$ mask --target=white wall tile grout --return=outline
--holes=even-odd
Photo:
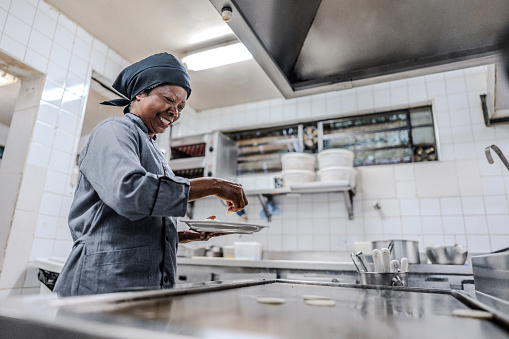
[[[37,217],[30,260],[43,256],[59,255],[65,257],[73,245],[67,225],[67,216],[72,199],[71,174],[78,145],[85,103],[87,98],[92,69],[109,78],[115,77],[122,67],[128,65],[127,61],[103,43],[93,37],[51,6],[42,1],[18,1],[0,0],[0,49],[47,76],[28,156],[28,165],[47,172],[41,200],[37,202],[28,192],[20,191],[21,202],[18,214],[29,213]],[[8,266],[29,267],[20,256],[20,263],[8,262]],[[17,256],[8,253],[9,258]]]
[[[505,169],[499,161],[489,166],[483,155],[484,147],[497,143],[503,150],[509,150],[508,126],[484,127],[479,105],[479,95],[486,92],[487,67],[474,68],[430,75],[293,99],[276,99],[215,109],[197,113],[190,110],[179,125],[181,135],[204,132],[211,127],[227,130],[290,123],[318,117],[327,118],[385,111],[431,103],[439,137],[440,161],[435,163],[390,165],[358,168],[360,181],[354,201],[355,220],[349,222],[342,195],[334,193],[302,195],[298,198],[280,197],[276,200],[281,212],[274,216],[273,227],[256,236],[266,249],[276,250],[351,251],[355,241],[394,237],[419,239],[422,249],[432,241],[436,244],[452,243],[454,235],[474,251],[494,251],[509,240],[509,205],[507,198],[509,183]],[[40,209],[30,258],[64,253],[72,247],[66,220],[70,202],[70,172],[79,141],[78,134],[83,118],[83,104],[86,100],[90,73],[94,70],[113,79],[127,63],[120,55],[43,1],[24,2],[0,0],[0,19],[5,18],[1,31],[0,48],[42,72],[47,72],[46,86],[42,99],[28,162],[48,170],[47,180]],[[259,216],[261,205],[251,196],[251,204],[246,208],[250,222],[267,223]],[[200,200],[196,205],[196,212],[205,216],[217,213],[218,204]],[[270,180],[241,178],[254,187]],[[382,201],[382,211],[373,209],[373,202]],[[212,241],[231,242],[235,239],[231,237]]]
[[[504,220],[509,217],[506,186],[505,170],[501,164],[489,165],[484,158],[484,146],[493,143],[499,143],[502,138],[509,149],[509,141],[505,126],[485,127],[482,118],[472,119],[473,116],[483,116],[479,109],[479,95],[486,91],[486,67],[475,67],[469,69],[429,75],[416,78],[329,93],[320,96],[323,115],[354,115],[363,110],[382,111],[394,108],[418,106],[427,101],[432,103],[439,139],[441,161],[433,163],[405,164],[358,168],[362,177],[357,196],[354,200],[355,220],[347,222],[343,200],[333,201],[329,192],[328,210],[304,209],[310,197],[291,198],[281,198],[280,203],[282,223],[280,229],[273,233],[267,229],[268,245],[282,241],[282,250],[316,248],[315,243],[323,243],[316,237],[327,236],[324,226],[319,226],[319,220],[329,220],[329,250],[351,250],[355,241],[391,236],[412,237],[421,240],[421,249],[433,242],[438,245],[453,242],[454,236],[474,251],[485,251],[494,250],[490,229],[500,232]],[[308,98],[277,101],[283,113],[280,119],[272,122],[284,124],[298,117],[298,106],[307,107],[308,99],[316,101],[315,95]],[[226,107],[212,112],[205,111],[196,114],[226,122],[222,126],[227,130],[245,120],[240,116],[228,126],[230,114],[237,107]],[[291,235],[304,233],[303,226],[297,231],[291,226],[297,222],[295,216],[313,220],[312,245]],[[258,103],[255,109],[256,114],[263,116],[264,110],[270,110],[273,101]],[[249,219],[258,214],[260,205],[246,207]],[[382,201],[382,211],[376,211],[371,207],[375,201]],[[247,176],[240,179],[249,186],[252,179]],[[263,122],[252,123],[251,128],[259,127]],[[500,235],[509,237],[509,229]]]

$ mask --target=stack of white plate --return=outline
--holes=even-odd
[[[355,187],[355,180],[357,172],[353,167],[354,153],[345,149],[330,149],[318,153],[317,157],[319,170],[317,171],[319,181],[327,181],[344,182],[352,187]]]
[[[293,184],[297,184],[301,183],[314,181],[316,176],[315,172],[316,160],[315,156],[311,154],[303,153],[292,152],[284,154],[281,158],[282,166],[282,170],[283,186],[289,187]]]

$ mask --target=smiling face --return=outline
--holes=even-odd
[[[151,90],[149,94],[143,93],[137,95],[131,104],[131,113],[138,115],[142,120],[148,129],[150,137],[154,137],[155,134],[163,133],[169,126],[180,118],[180,115],[186,104],[187,91],[183,88],[177,85],[168,85],[159,86]]]

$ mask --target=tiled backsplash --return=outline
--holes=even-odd
[[[440,161],[431,163],[388,165],[359,168],[357,192],[354,198],[354,220],[348,220],[343,195],[338,193],[304,194],[298,197],[276,196],[274,200],[280,212],[274,215],[269,228],[247,238],[260,241],[265,249],[279,251],[340,251],[351,250],[354,241],[387,238],[407,238],[419,240],[422,247],[432,241],[437,244],[458,242],[480,252],[499,249],[509,244],[508,174],[497,158],[494,165],[489,165],[484,157],[484,147],[496,143],[504,152],[509,152],[509,125],[484,126],[479,96],[486,93],[486,66],[424,76],[287,100],[283,98],[215,109],[197,113],[188,107],[175,130],[180,136],[215,130],[234,130],[384,111],[427,104],[432,104],[437,129]],[[30,261],[37,257],[66,256],[72,245],[67,224],[67,216],[72,198],[72,180],[74,159],[78,148],[84,109],[92,69],[112,80],[127,63],[115,52],[42,0],[0,0],[0,51],[28,65],[46,76],[45,85],[29,150],[25,172],[44,170],[44,177],[34,175],[20,194],[25,199],[20,206],[34,199],[28,184],[35,183],[43,186],[41,199],[17,211],[19,219],[15,221],[22,231],[29,217],[37,221],[32,237],[22,239],[31,246]],[[37,289],[34,267],[13,252],[8,255],[14,260],[9,266],[17,268],[12,275],[1,277],[7,282],[0,292],[4,295]],[[213,213],[224,219],[225,207],[215,198],[206,198],[195,203],[195,218],[204,218]],[[246,189],[267,188],[273,183],[271,176],[239,177]],[[250,203],[246,210],[250,222],[267,223],[259,216],[262,208],[256,196],[249,196]],[[219,244],[232,243],[239,236],[227,236],[211,241]],[[17,187],[8,187],[2,194],[16,194]],[[377,201],[383,206],[379,211],[372,207]]]
[[[17,197],[13,220],[2,225],[12,228],[1,230],[10,232],[9,243],[3,249],[5,257],[0,276],[0,296],[38,291],[33,266],[28,263],[38,257],[65,256],[70,252],[72,242],[67,224],[67,218],[74,188],[71,184],[75,156],[77,151],[90,80],[90,75],[93,70],[110,79],[114,79],[121,69],[129,64],[119,54],[91,35],[53,7],[41,0],[0,0],[0,51],[2,60],[12,58],[25,64],[42,77],[42,97],[33,96],[37,101],[30,109],[30,114],[37,117],[32,131],[30,120],[22,126],[30,136],[20,140],[16,131],[9,134],[11,145],[22,144],[27,145],[28,157],[18,156],[15,162],[22,162],[18,173],[24,174],[21,186],[10,185],[9,175],[14,171],[6,168],[7,161],[2,161],[3,172],[1,197]],[[0,215],[5,217],[13,215],[4,202],[0,208]],[[14,242],[12,234],[24,233],[20,244]],[[27,103],[19,101],[14,114],[23,110]],[[6,128],[2,125],[0,129],[0,138],[5,141]],[[36,195],[34,187],[40,187],[41,195]],[[30,84],[29,80],[23,79],[22,84]]]
[[[458,243],[469,247],[472,252],[488,252],[509,246],[509,208],[507,197],[509,190],[509,173],[497,158],[493,165],[488,164],[484,154],[485,147],[496,143],[505,153],[509,152],[509,125],[485,126],[479,96],[487,92],[486,66],[430,75],[289,100],[279,99],[199,112],[193,126],[195,133],[197,125],[201,127],[198,132],[213,129],[231,130],[286,123],[292,121],[327,118],[383,111],[426,104],[432,104],[438,138],[440,162],[357,167],[357,193],[354,198],[354,219],[349,221],[342,193],[302,194],[298,197],[290,196],[275,196],[275,202],[280,210],[269,223],[260,217],[262,207],[256,196],[248,196],[250,203],[246,209],[249,222],[267,224],[271,227],[248,237],[261,242],[265,249],[273,251],[352,251],[354,241],[367,241],[390,238],[418,240],[422,251],[430,243],[437,245]],[[215,214],[223,218],[224,205],[214,199],[206,199],[195,203],[195,217],[200,218]],[[271,188],[273,183],[272,175],[238,177],[246,190]],[[212,240],[218,244],[232,244],[238,236],[234,235]],[[380,202],[381,209],[374,209],[375,202]]]

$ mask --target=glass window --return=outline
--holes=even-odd
[[[228,136],[238,144],[237,175],[249,174],[277,172],[281,171],[281,155],[288,152],[299,152],[306,151],[302,139],[302,125],[290,125],[279,127],[242,131],[231,133]]]
[[[412,126],[432,125],[433,121],[431,112],[431,108],[428,106],[424,107],[423,107],[412,109],[410,111],[410,117]]]
[[[338,118],[329,120],[252,130],[240,131],[229,133],[229,137],[238,143],[239,148],[238,155],[238,175],[260,173],[281,172],[281,155],[288,152],[296,152],[317,153],[322,150],[337,148],[344,148],[353,151],[355,155],[354,166],[432,161],[438,160],[436,149],[436,141],[431,106],[425,106],[387,112]]]
[[[410,109],[334,119],[317,123],[320,131],[322,131],[322,142],[320,150],[325,150],[335,148],[344,148],[353,151],[355,155],[354,166],[360,166],[382,164],[438,160],[436,153],[436,143],[431,106],[425,106]]]

